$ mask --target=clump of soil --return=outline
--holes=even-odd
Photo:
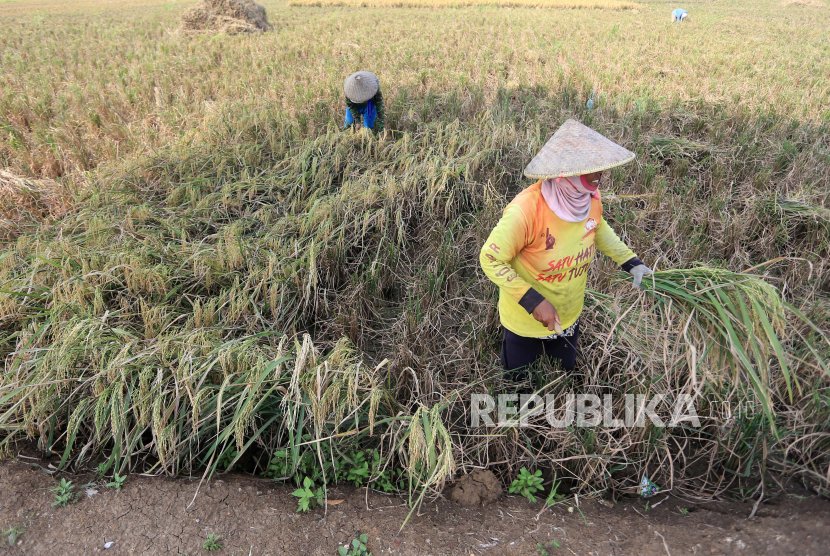
[[[241,33],[255,33],[273,30],[273,26],[268,21],[265,8],[251,0],[201,0],[198,4],[188,9],[182,14],[180,28],[186,31],[200,31],[223,32],[233,35]]]
[[[503,494],[502,486],[492,471],[476,469],[473,472],[461,478],[455,485],[451,493],[451,499],[455,502],[467,507],[471,507],[490,504],[499,500]]]

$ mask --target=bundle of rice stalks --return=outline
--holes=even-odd
[[[776,197],[776,198],[768,202],[768,207],[772,210],[780,214],[800,218],[810,218],[830,222],[830,209],[817,205],[811,203],[802,199],[784,199]]]
[[[704,443],[715,442],[709,447],[716,453],[720,444],[730,446],[727,468],[744,469],[759,457],[757,451],[760,441],[768,442],[768,449],[781,456],[806,433],[830,435],[825,422],[826,409],[813,405],[814,396],[830,378],[830,338],[802,310],[785,302],[778,291],[760,277],[701,266],[695,268],[658,271],[644,281],[644,293],[618,291],[614,305],[595,296],[594,308],[607,330],[599,365],[607,364],[619,349],[634,356],[638,367],[647,373],[659,391],[673,398],[685,393],[708,414],[700,431],[705,434],[698,441]],[[801,463],[807,465],[823,465],[815,452],[806,455]],[[741,447],[752,444],[751,455]],[[749,430],[740,429],[749,422],[753,423]],[[725,418],[715,429],[710,426]]]
[[[664,159],[677,158],[677,157],[699,159],[711,155],[714,149],[712,145],[705,144],[700,142],[691,141],[686,139],[662,136],[653,136],[650,141],[650,145],[654,156]]]
[[[698,372],[706,382],[717,385],[726,384],[751,386],[771,427],[775,430],[775,400],[793,404],[794,394],[803,395],[802,384],[791,370],[801,362],[787,347],[792,348],[795,341],[804,341],[816,358],[813,364],[830,378],[830,372],[821,354],[830,344],[821,332],[800,310],[785,303],[776,289],[760,278],[710,267],[697,267],[692,269],[659,271],[648,278],[648,294],[637,301],[648,305],[647,310],[662,314],[665,321],[681,324],[685,351],[690,359],[691,386],[699,391],[701,384]],[[818,334],[819,345],[814,345],[802,332],[805,328]],[[665,334],[665,329],[643,332]]]

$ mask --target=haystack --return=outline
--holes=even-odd
[[[223,32],[230,34],[249,33],[256,33],[272,30],[273,26],[268,22],[265,8],[251,0],[201,0],[198,4],[185,11],[182,15],[180,29],[187,31],[200,31]]]

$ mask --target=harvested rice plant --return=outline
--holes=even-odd
[[[590,3],[583,9],[498,8],[407,9],[383,2],[333,9],[264,2],[273,30],[256,35],[186,34],[176,29],[187,2],[124,2],[93,15],[83,3],[24,0],[0,5],[10,23],[0,38],[0,180],[3,251],[0,255],[0,343],[4,364],[0,381],[0,445],[7,453],[24,440],[61,455],[65,469],[196,476],[235,468],[298,482],[315,472],[318,483],[345,480],[335,464],[361,450],[376,449],[382,461],[365,483],[377,485],[383,471],[392,468],[413,502],[440,489],[460,472],[487,465],[509,483],[521,467],[550,470],[581,495],[635,492],[643,474],[687,497],[702,499],[733,493],[769,473],[795,477],[816,493],[830,493],[830,111],[828,38],[822,23],[802,8],[765,1],[749,6],[708,5],[681,25],[668,25],[667,4]],[[521,169],[567,117],[577,119],[637,153],[637,162],[608,173],[602,184],[606,220],[655,271],[638,291],[609,258],[597,257],[590,271],[577,370],[571,374],[544,367],[534,370],[533,385],[563,409],[571,392],[614,396],[613,416],[625,414],[623,394],[665,397],[655,414],[669,423],[677,397],[690,395],[701,422],[674,426],[553,428],[538,414],[524,428],[471,426],[471,394],[506,393],[516,386],[501,375],[497,292],[478,267],[478,251],[507,203],[528,184]],[[366,66],[380,77],[388,118],[383,134],[343,131],[343,77]],[[534,7],[575,7],[577,3],[537,2]]]

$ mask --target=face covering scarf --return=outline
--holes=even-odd
[[[583,186],[584,176],[574,176],[555,179],[547,179],[543,181],[541,189],[542,194],[550,209],[563,221],[575,223],[584,221],[588,216],[591,206],[591,198],[594,194]]]

